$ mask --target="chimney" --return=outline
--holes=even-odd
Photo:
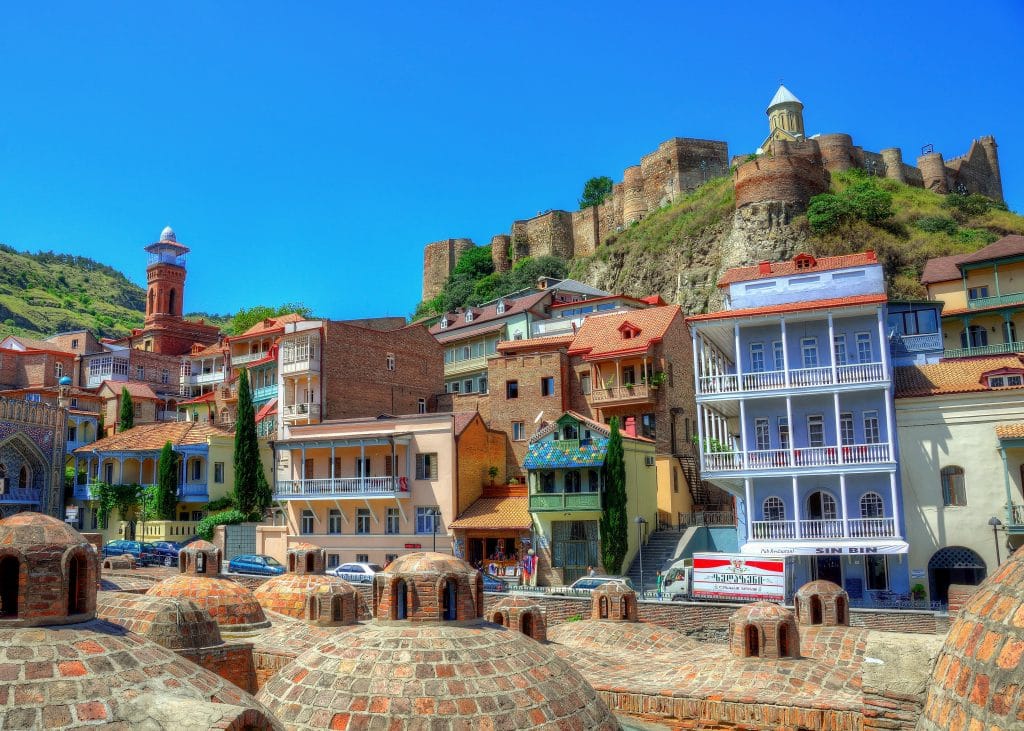
[[[872,262],[877,262],[877,256],[874,251],[869,249],[865,253],[867,261]]]
[[[771,263],[768,261],[761,261],[758,265],[758,273],[764,275],[771,274]]]
[[[625,420],[623,429],[624,433],[631,437],[636,437],[636,418],[632,416],[628,416]]]

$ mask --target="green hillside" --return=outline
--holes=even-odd
[[[143,324],[145,303],[144,290],[130,281],[119,271],[88,258],[47,252],[21,252],[0,243],[0,337],[11,334],[40,337],[75,329],[87,329],[102,337],[121,337]],[[221,316],[191,315],[189,317],[205,317],[207,321],[217,325],[225,325],[230,318]]]

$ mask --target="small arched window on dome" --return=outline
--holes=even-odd
[[[79,549],[69,558],[67,572],[67,615],[81,614],[87,611],[88,583],[88,566],[84,549]]]
[[[312,551],[306,554],[305,561],[305,568],[306,572],[312,574],[315,570],[315,555]]]
[[[6,555],[0,558],[0,619],[6,618],[10,619],[18,616],[21,565],[19,560],[16,556]]]
[[[31,476],[28,467],[23,464],[19,471],[18,489],[27,489],[30,485]]]
[[[394,584],[392,600],[392,604],[394,608],[394,618],[397,620],[406,620],[408,608],[407,603],[407,586],[404,579],[399,579]]]
[[[758,628],[755,624],[748,624],[744,631],[746,656],[751,657],[758,657],[760,654],[760,634]]]
[[[442,619],[449,621],[457,619],[458,591],[456,580],[449,578],[444,581],[442,589],[441,605],[442,609]]]
[[[196,555],[195,566],[197,574],[202,574],[206,573],[207,564],[206,563],[206,554],[202,552],[198,552]]]

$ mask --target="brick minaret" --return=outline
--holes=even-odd
[[[147,280],[148,284],[145,326],[151,326],[164,317],[181,318],[183,310],[183,297],[186,273],[185,256],[189,249],[176,241],[175,232],[168,226],[163,229],[159,241],[149,245],[145,249],[150,255],[147,270]]]

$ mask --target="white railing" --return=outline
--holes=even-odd
[[[349,496],[358,497],[366,495],[385,495],[408,494],[408,490],[401,490],[401,484],[396,477],[374,477],[325,478],[285,481],[278,481],[274,494],[275,498],[286,498],[290,496],[307,497],[344,497]]]
[[[231,356],[231,361],[233,365],[239,365],[255,361],[266,357],[269,351],[263,351],[265,352],[250,353],[236,356],[234,355]]]
[[[208,488],[206,483],[187,483],[184,485],[178,485],[178,494],[179,498],[188,497],[208,497]]]
[[[298,404],[286,405],[283,410],[283,418],[288,419],[319,418],[320,412],[320,403],[300,403]]]
[[[606,402],[622,400],[641,399],[645,399],[651,397],[651,392],[649,388],[646,384],[631,385],[618,387],[595,387],[592,391],[590,399],[593,402]]]
[[[161,410],[156,412],[156,417],[157,421],[169,422],[185,421],[187,416],[177,411]]]
[[[844,537],[844,529],[843,520],[839,519],[810,519],[800,521],[800,532],[802,538],[815,539],[840,538]]]
[[[698,379],[699,394],[711,394],[768,391],[790,388],[816,387],[840,384],[840,385],[881,382],[885,380],[884,366],[881,362],[840,365],[836,366],[835,377],[831,366],[795,369],[788,372],[780,370],[743,373],[741,379],[735,374],[700,375]]]
[[[253,389],[252,394],[252,401],[258,401],[265,400],[277,396],[278,390],[277,384],[269,386],[265,386]]]
[[[790,540],[797,538],[796,521],[791,520],[787,521],[751,521],[751,537],[755,540]]]
[[[224,380],[224,372],[219,370],[206,373],[195,374],[189,377],[192,383],[198,385],[202,384],[215,383]]]
[[[854,538],[896,537],[897,533],[894,519],[890,517],[888,518],[856,518],[847,520],[848,528],[848,536]]]
[[[707,471],[756,470],[784,469],[798,467],[838,466],[848,464],[874,464],[892,461],[892,449],[890,443],[875,443],[871,444],[847,445],[842,446],[802,447],[791,449],[778,449],[718,452],[706,452],[703,456],[703,469]]]
[[[785,371],[767,371],[763,372],[743,373],[743,390],[748,391],[752,391],[778,389],[785,387]]]

